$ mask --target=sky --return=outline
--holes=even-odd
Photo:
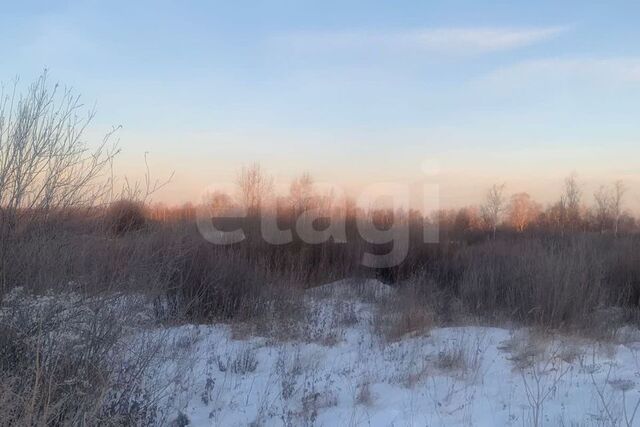
[[[154,177],[163,178],[175,171],[172,182],[152,197],[173,204],[194,200],[211,184],[233,181],[240,166],[259,161],[283,186],[299,172],[308,171],[318,181],[336,182],[353,191],[378,181],[438,184],[443,208],[480,203],[489,184],[505,182],[509,192],[527,191],[546,204],[559,197],[564,176],[576,171],[588,202],[595,188],[621,178],[628,184],[628,208],[640,211],[640,2],[564,1],[312,1],[85,1],[10,2],[0,9],[0,80],[6,83],[18,76],[25,85],[47,67],[51,79],[75,88],[88,106],[96,105],[97,115],[85,138],[95,144],[112,126],[121,125],[118,173],[134,177],[143,170],[145,152]]]

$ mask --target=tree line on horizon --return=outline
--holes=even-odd
[[[220,191],[208,192],[197,205],[189,202],[176,207],[160,202],[149,205],[147,213],[151,219],[159,221],[195,220],[197,209],[204,206],[211,210],[213,216],[224,213],[242,206],[247,217],[257,217],[262,213],[275,215],[279,218],[294,218],[309,209],[318,209],[326,213],[327,217],[339,214],[349,219],[359,215],[368,215],[384,223],[391,221],[417,221],[436,225],[453,240],[467,234],[482,233],[494,239],[499,231],[520,234],[539,232],[549,232],[559,234],[585,232],[618,235],[637,231],[636,218],[624,207],[628,189],[622,180],[617,180],[609,185],[602,185],[593,193],[590,205],[576,174],[572,172],[564,181],[561,195],[558,200],[545,206],[534,199],[529,193],[522,191],[508,194],[506,184],[494,184],[486,191],[483,203],[456,208],[438,209],[426,214],[414,209],[398,209],[394,211],[389,208],[379,207],[365,208],[357,205],[355,199],[317,190],[311,173],[305,172],[291,180],[287,194],[275,194],[273,180],[257,163],[248,167],[244,167],[237,173],[236,190],[233,194]]]

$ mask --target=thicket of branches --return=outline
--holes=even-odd
[[[85,132],[94,115],[72,90],[49,82],[46,71],[22,93],[18,82],[9,87],[3,86],[0,98],[0,425],[138,425],[158,421],[151,390],[144,387],[144,374],[157,350],[155,343],[140,342],[126,346],[127,330],[136,319],[129,300],[106,290],[116,290],[121,281],[134,279],[132,270],[123,271],[118,265],[117,245],[109,247],[110,236],[141,229],[146,219],[143,203],[145,196],[162,184],[149,180],[148,168],[144,183],[126,183],[116,192],[112,164],[118,150],[111,140],[116,127],[95,145],[85,141]],[[57,298],[44,297],[37,304],[30,294],[39,291],[56,292]],[[138,264],[138,275],[149,271]],[[125,198],[126,202],[110,203],[117,198]],[[125,256],[135,256],[129,247]],[[125,363],[133,368],[123,371]],[[107,260],[116,261],[106,268]]]

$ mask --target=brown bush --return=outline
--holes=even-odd
[[[210,320],[218,318],[248,318],[258,302],[265,283],[252,264],[240,255],[231,251],[220,250],[204,242],[194,242],[187,249],[171,272],[167,290],[171,305],[175,311],[174,315],[196,321]]]
[[[584,326],[590,325],[591,315],[597,308],[618,303],[614,292],[605,286],[605,272],[608,267],[607,253],[598,238],[576,236],[565,239],[540,240],[534,238],[516,241],[492,241],[468,248],[460,253],[460,260],[463,267],[463,274],[457,288],[458,295],[466,309],[471,312],[496,319],[508,319],[551,327]]]
[[[144,206],[137,202],[129,200],[120,200],[110,204],[105,214],[105,224],[110,233],[117,236],[121,236],[127,233],[144,229],[147,223]]]

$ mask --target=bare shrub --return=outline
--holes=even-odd
[[[245,320],[254,317],[260,308],[261,296],[266,285],[255,266],[240,254],[232,250],[228,251],[212,246],[194,236],[185,235],[178,254],[172,258],[171,267],[168,271],[162,268],[166,273],[162,283],[165,292],[166,304],[170,309],[172,317],[196,321],[204,321],[216,319],[226,319]]]
[[[70,90],[49,84],[46,71],[21,95],[16,84],[10,93],[0,92],[0,256],[4,256],[9,241],[26,226],[41,223],[53,213],[67,210],[82,209],[92,206],[106,195],[110,179],[103,174],[117,150],[107,144],[112,133],[107,134],[102,142],[92,149],[83,141],[84,132],[94,115],[93,111],[85,111],[79,97]]]
[[[302,418],[306,425],[313,425],[316,421],[320,410],[336,406],[338,403],[338,399],[334,392],[326,390],[321,392],[316,391],[312,388],[310,389],[305,389],[302,399]]]
[[[189,425],[190,425],[190,421],[188,417],[183,413],[180,410],[176,418],[170,423],[170,427],[185,427]]]
[[[340,302],[336,308],[339,319],[338,321],[341,326],[351,327],[358,324],[358,315],[355,310],[355,306],[354,302],[344,302]]]
[[[509,353],[508,359],[519,369],[526,369],[532,366],[534,362],[544,355],[547,349],[547,337],[534,331],[524,330],[513,332],[509,339],[502,343],[498,348],[501,350]]]
[[[308,308],[302,295],[295,289],[291,289],[287,287],[277,287],[269,286],[262,289],[261,293],[262,297],[259,305],[253,313],[253,317],[247,320],[244,324],[248,324],[254,333],[278,341],[290,341],[305,338],[305,328],[309,326],[309,317]]]
[[[603,284],[602,258],[598,257],[594,247],[589,245],[585,239],[575,238],[564,241],[545,242],[538,240],[529,240],[525,242],[489,242],[476,248],[471,248],[461,254],[465,268],[459,292],[465,306],[479,314],[501,314],[505,317],[550,326],[569,326],[573,324],[587,324],[593,309],[605,301],[607,296]]]
[[[298,377],[302,374],[303,368],[300,356],[300,352],[298,348],[292,357],[288,357],[287,352],[283,350],[279,353],[277,362],[276,363],[276,371],[280,378],[281,394],[282,399],[286,401],[293,397],[297,387]]]
[[[460,346],[450,346],[439,351],[436,360],[436,367],[442,370],[449,371],[463,371],[467,368],[465,356],[465,349]]]
[[[469,332],[462,329],[454,333],[454,337],[438,344],[438,352],[433,363],[435,368],[458,379],[463,379],[471,384],[483,378],[485,373],[483,365],[484,355],[487,347],[484,333],[479,333]]]
[[[244,375],[248,373],[253,373],[256,369],[258,365],[258,361],[254,350],[250,348],[243,348],[236,353],[225,358],[218,355],[216,358],[218,368],[220,372],[231,372],[235,374]]]
[[[231,372],[242,375],[249,373],[253,373],[256,369],[258,365],[258,361],[256,357],[255,351],[251,349],[245,348],[235,355],[232,359],[228,365]]]
[[[113,235],[120,236],[133,231],[138,231],[144,228],[147,222],[143,206],[138,202],[131,200],[120,200],[110,204],[105,214],[105,225],[108,231]]]
[[[374,403],[374,396],[370,386],[369,382],[364,382],[358,385],[356,397],[356,403],[360,405],[368,406],[372,406]]]
[[[415,298],[414,288],[407,288],[398,294],[389,297],[380,301],[375,307],[373,322],[375,332],[389,341],[395,341],[409,334],[419,334],[428,333],[435,323],[435,315],[426,301],[420,298]]]
[[[566,356],[564,343],[552,339],[534,331],[521,331],[513,336],[499,348],[509,352],[513,355],[508,359],[513,362],[521,377],[529,407],[531,425],[536,427],[542,425],[544,418],[544,408],[547,401],[555,397],[559,392],[558,387],[563,377],[569,373],[572,367],[570,363],[565,361]]]
[[[0,337],[3,341],[0,376],[2,425],[53,425],[109,422],[124,425],[128,424],[149,425],[158,421],[158,409],[155,405],[157,391],[144,386],[145,373],[158,350],[157,343],[141,340],[134,347],[134,353],[125,349],[126,329],[132,325],[132,309],[121,301],[100,298],[87,299],[71,294],[65,297],[53,296],[36,299],[14,291],[3,305],[0,314]]]

